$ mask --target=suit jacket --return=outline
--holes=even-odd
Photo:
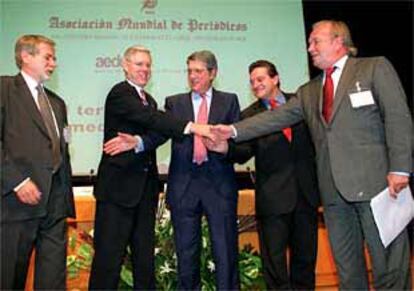
[[[194,165],[193,160],[193,136],[186,136],[184,139],[172,139],[172,149],[168,180],[167,201],[172,207],[181,200],[185,193],[191,179]],[[229,162],[225,155],[208,151],[208,161],[203,166],[208,167],[209,176],[212,184],[220,195],[231,200],[237,199],[237,188],[233,164]],[[209,124],[230,124],[239,120],[240,110],[237,95],[230,93],[223,92],[213,89],[208,121]],[[191,92],[168,97],[166,100],[166,110],[175,116],[191,120],[194,120],[194,114],[191,96]]]
[[[104,142],[116,137],[118,132],[128,133],[134,135],[150,135],[155,133],[150,130],[154,130],[167,135],[174,136],[178,138],[182,136],[187,122],[175,118],[156,110],[157,106],[155,101],[147,92],[146,95],[149,105],[144,106],[135,88],[126,81],[124,81],[115,85],[110,91],[107,97],[105,105],[104,136]],[[103,153],[98,171],[97,181],[94,193],[98,201],[107,201],[127,207],[133,207],[139,202],[143,194],[144,187],[148,178],[157,179],[158,174],[156,161],[155,150],[144,151],[137,154],[132,150],[113,156]]]
[[[412,120],[406,102],[406,97],[396,72],[388,60],[383,57],[373,58],[349,58],[345,65],[335,93],[332,118],[328,125],[322,115],[322,76],[317,77],[299,88],[297,96],[280,109],[258,115],[236,125],[238,133],[238,140],[244,140],[271,132],[305,119],[310,131],[315,147],[319,183],[323,201],[329,203],[331,198],[330,194],[337,189],[347,201],[368,201],[387,186],[386,175],[392,171],[411,172],[412,163],[411,156],[412,146],[411,142]],[[356,91],[356,82],[359,82],[362,91],[370,90],[373,96],[374,103],[356,108],[352,106],[349,94]]]
[[[22,220],[40,217],[46,215],[47,205],[50,195],[53,172],[51,140],[40,113],[28,87],[21,74],[14,76],[1,76],[1,92],[0,101],[1,111],[0,115],[1,119],[0,133],[2,165],[1,184],[2,194],[1,208],[2,212],[1,217],[2,221]],[[75,216],[74,203],[71,182],[71,168],[67,143],[65,142],[63,129],[67,126],[67,114],[64,101],[51,91],[45,88],[58,125],[62,158],[61,168],[57,173],[60,177],[61,183],[60,187],[61,191],[58,195],[63,195],[68,209],[62,210],[64,216]],[[42,193],[40,203],[34,206],[22,203],[18,200],[13,189],[28,177],[34,182]]]
[[[289,142],[285,136],[281,131],[269,134],[256,139],[239,144],[230,143],[229,152],[229,159],[242,163],[255,156],[256,181],[255,185],[256,191],[255,199],[256,201],[256,215],[261,216],[276,215],[290,212],[295,208],[299,193],[303,193],[305,198],[311,206],[316,207],[319,205],[319,194],[318,190],[313,145],[307,128],[304,122],[300,122],[292,126],[292,142]],[[258,100],[241,112],[242,120],[268,110],[261,101]],[[287,100],[291,99],[292,94],[284,94]]]

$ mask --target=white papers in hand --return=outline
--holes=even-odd
[[[407,185],[398,195],[397,200],[390,196],[388,187],[371,200],[371,207],[376,225],[379,231],[381,240],[385,248],[398,236],[411,220],[414,216],[414,202],[409,188]]]

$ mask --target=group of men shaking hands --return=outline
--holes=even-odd
[[[187,76],[190,92],[166,97],[164,111],[159,111],[155,99],[144,89],[151,76],[151,52],[143,46],[131,46],[125,51],[122,62],[125,80],[112,87],[105,101],[104,144],[95,187],[96,207],[94,235],[94,255],[89,284],[91,290],[117,290],[127,245],[131,248],[134,290],[156,289],[154,272],[155,216],[159,193],[156,148],[171,138],[171,157],[166,194],[173,225],[178,271],[178,290],[200,290],[201,219],[204,215],[208,221],[217,290],[240,290],[238,270],[237,187],[234,163],[243,163],[255,156],[256,174],[255,187],[256,215],[264,277],[268,289],[314,290],[317,243],[318,206],[322,203],[331,246],[342,289],[369,289],[363,247],[366,242],[371,258],[374,289],[411,289],[409,260],[410,252],[407,231],[403,231],[388,248],[383,247],[370,210],[369,201],[387,186],[394,198],[407,185],[412,168],[412,120],[401,84],[393,67],[385,57],[358,58],[347,25],[341,21],[323,20],[315,23],[308,39],[308,51],[315,66],[323,71],[320,75],[301,86],[294,95],[281,91],[280,77],[274,64],[266,60],[255,61],[249,67],[250,87],[257,100],[241,112],[236,94],[217,90],[213,85],[218,69],[216,56],[208,50],[196,51],[187,57]],[[67,123],[66,108],[63,100],[50,90],[43,88],[43,82],[49,79],[56,66],[54,42],[46,36],[24,35],[16,43],[16,63],[21,72],[17,76],[1,76],[2,156],[1,289],[24,289],[31,249],[36,249],[34,289],[64,290],[66,278],[66,217],[74,215],[74,208],[69,157],[65,135]]]

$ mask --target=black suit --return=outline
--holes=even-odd
[[[1,182],[2,195],[1,200],[1,289],[20,289],[24,288],[31,248],[36,248],[36,259],[35,288],[58,289],[65,289],[66,267],[66,222],[64,218],[75,215],[71,179],[71,170],[67,144],[64,139],[64,129],[67,125],[66,107],[63,100],[46,88],[47,95],[58,126],[62,161],[58,169],[53,172],[51,139],[28,86],[22,75],[1,77],[1,94],[0,98],[1,112],[1,130],[0,134],[2,167]],[[19,201],[13,189],[28,177],[38,187],[42,194],[40,202],[35,205],[25,204]]]
[[[154,234],[155,214],[158,198],[158,175],[156,161],[155,150],[151,150],[146,144],[145,151],[137,154],[132,150],[113,156],[103,154],[99,167],[96,187],[94,193],[97,200],[97,208],[95,222],[95,235],[94,239],[95,255],[92,267],[89,289],[117,289],[122,262],[128,243],[131,247],[134,270],[134,289],[155,289],[154,268]],[[128,133],[133,135],[150,136],[154,134],[151,130],[156,130],[167,135],[178,137],[182,136],[186,122],[174,119],[156,110],[156,102],[150,95],[146,94],[148,105],[144,105],[135,88],[125,81],[113,86],[107,97],[105,107],[105,121],[104,138],[105,142],[117,136],[118,132]]]
[[[292,126],[292,142],[290,142],[281,131],[237,145],[230,144],[229,158],[243,163],[253,156],[255,157],[255,166],[257,174],[255,187],[256,211],[261,252],[264,268],[264,275],[268,289],[283,289],[287,288],[300,289],[313,289],[315,281],[314,269],[316,261],[317,241],[317,208],[319,204],[319,195],[317,185],[313,148],[306,125],[302,122]],[[250,117],[266,110],[265,105],[260,101],[256,101],[242,112],[242,119]],[[285,254],[288,247],[290,248],[290,267],[288,271]],[[292,96],[284,94],[288,99]]]

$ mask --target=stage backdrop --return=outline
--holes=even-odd
[[[0,73],[10,75],[18,73],[14,61],[14,43],[21,34],[43,34],[56,40],[58,67],[47,86],[63,97],[68,105],[71,134],[71,156],[75,175],[85,175],[96,170],[101,155],[104,105],[106,95],[114,84],[125,79],[120,65],[122,54],[126,47],[137,44],[145,45],[153,52],[153,77],[146,90],[156,97],[162,109],[165,96],[189,90],[186,79],[186,57],[195,50],[209,49],[218,57],[219,73],[214,85],[217,89],[238,93],[242,109],[254,100],[249,90],[247,65],[258,59],[266,59],[275,62],[281,76],[282,88],[286,91],[295,91],[297,87],[308,79],[308,71],[302,7],[301,1],[273,0],[139,0],[31,0],[1,0],[1,11]],[[169,159],[169,143],[158,149],[158,161],[161,172],[166,172]]]

